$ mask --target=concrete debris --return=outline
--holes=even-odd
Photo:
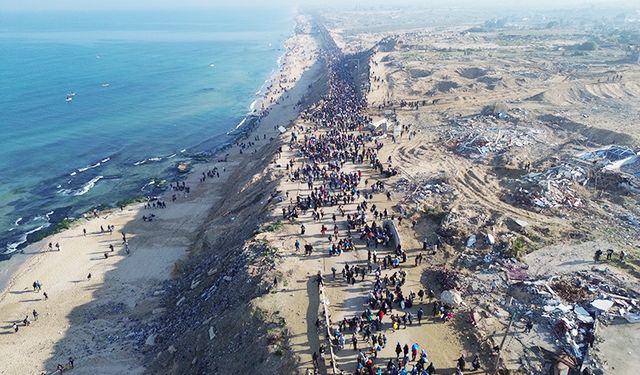
[[[525,228],[529,226],[529,223],[527,221],[519,219],[514,219],[514,222],[519,226],[522,228]]]
[[[472,235],[467,239],[466,246],[466,247],[471,248],[473,248],[475,246],[476,242],[476,235]]]
[[[491,233],[487,233],[486,235],[487,241],[490,245],[494,245],[496,242],[495,238]]]
[[[155,344],[155,342],[156,334],[152,334],[148,336],[145,342],[145,345],[150,346],[156,345]]]
[[[470,117],[453,119],[442,137],[449,149],[461,155],[474,159],[484,158],[489,155],[502,153],[514,147],[521,147],[543,142],[538,137],[540,133],[537,129],[528,128],[524,126],[519,126],[509,121],[513,117],[503,112],[494,115],[478,115]]]
[[[559,207],[572,208],[581,207],[584,203],[572,187],[577,183],[584,185],[588,182],[587,173],[585,169],[581,167],[568,164],[563,164],[558,166],[551,168],[541,173],[530,173],[524,176],[520,182],[525,185],[518,188],[515,194],[516,200],[522,203],[543,208],[561,208]]]
[[[459,286],[460,280],[458,273],[445,269],[443,269],[436,272],[436,280],[440,285],[442,290],[450,290],[454,289]]]
[[[430,197],[453,194],[454,190],[448,183],[446,176],[442,175],[418,175],[410,178],[406,177],[400,178],[394,187],[394,191],[401,192],[406,194],[404,198],[406,202],[419,204],[426,203]]]
[[[599,310],[606,312],[614,305],[614,301],[599,299],[597,299],[593,301],[592,300],[591,305]]]

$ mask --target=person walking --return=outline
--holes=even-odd
[[[461,370],[462,371],[464,371],[466,366],[466,360],[464,354],[463,354],[458,358],[457,363],[457,368]]]
[[[480,363],[479,356],[478,354],[475,354],[472,360],[472,366],[474,371],[477,371],[481,367]]]
[[[526,324],[524,333],[530,333],[533,327],[533,322],[530,320],[528,320]]]
[[[434,366],[433,362],[430,362],[429,366],[427,367],[427,371],[429,375],[434,375],[436,374],[436,370]]]

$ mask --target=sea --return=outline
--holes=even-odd
[[[245,118],[264,90],[265,84],[277,70],[279,58],[284,54],[283,41],[294,31],[293,11],[270,4],[268,8],[232,8],[185,11],[4,12],[0,13],[0,259],[6,259],[26,245],[27,239],[49,231],[65,217],[77,217],[96,206],[111,205],[126,198],[156,194],[160,181],[174,178],[176,163],[213,153],[233,141],[233,131]]]

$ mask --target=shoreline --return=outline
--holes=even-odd
[[[21,317],[37,308],[41,317],[31,325],[39,327],[22,327],[17,334],[1,335],[5,348],[12,348],[11,352],[3,353],[8,368],[25,372],[27,368],[33,368],[31,372],[51,370],[51,361],[65,359],[52,347],[71,333],[85,328],[69,323],[71,313],[98,300],[94,293],[99,293],[101,302],[112,300],[133,308],[146,299],[160,281],[169,278],[176,263],[188,253],[216,201],[234,193],[221,191],[221,186],[227,184],[240,160],[254,157],[247,147],[246,153],[235,153],[229,162],[221,163],[214,161],[194,164],[184,181],[190,188],[189,195],[182,191],[169,191],[162,194],[162,198],[167,204],[167,208],[147,209],[140,203],[98,212],[97,217],[77,219],[70,228],[27,246],[23,250],[25,257],[13,257],[19,265],[10,275],[0,295],[1,314],[6,321],[20,321]],[[259,122],[237,136],[235,141],[218,152],[218,156],[227,150],[245,147],[243,139],[248,139],[248,133],[261,129],[272,135],[277,134],[276,126],[288,126],[297,116],[301,109],[296,102],[303,99],[308,90],[297,82],[294,86],[300,88],[298,96],[290,98],[288,91],[278,93],[271,90],[265,94],[266,100],[278,98]],[[138,373],[142,369],[136,365],[135,355],[122,353],[123,362],[109,369]],[[295,55],[290,55],[291,68],[301,77],[314,67],[296,64]],[[31,282],[39,279],[50,298],[46,302],[40,293],[31,291]],[[41,252],[48,242],[61,242],[62,251]],[[120,240],[120,232],[126,233],[131,253],[126,256]],[[205,182],[199,181],[202,174],[207,174],[218,167],[219,179],[208,177]],[[73,356],[89,361],[82,352],[86,349],[79,345]],[[266,157],[266,146],[274,141],[264,138],[259,151]],[[116,225],[114,234],[102,232],[96,228]],[[20,296],[25,293],[38,295],[36,299],[22,300]],[[155,215],[152,224],[140,218],[144,215]],[[19,357],[25,353],[34,353],[31,362]],[[86,354],[98,363],[101,359],[97,354]],[[108,251],[107,243],[118,249],[114,253]],[[82,287],[98,283],[100,289]],[[178,196],[175,203],[171,202],[173,193]],[[11,326],[5,326],[3,331],[9,333]],[[45,327],[39,320],[48,320]],[[284,66],[278,75],[285,74]],[[43,345],[51,349],[41,351]],[[287,41],[296,37],[296,32]]]
[[[276,59],[276,66],[268,76],[257,92],[246,113],[241,116],[242,120],[236,125],[231,127],[219,135],[229,135],[230,139],[219,144],[212,151],[200,151],[190,156],[184,155],[188,164],[194,165],[203,163],[202,159],[198,161],[197,155],[204,155],[211,160],[203,162],[209,163],[226,150],[239,142],[246,134],[251,132],[256,125],[255,121],[260,121],[264,112],[269,110],[270,104],[262,112],[259,108],[253,109],[254,104],[259,105],[267,101],[272,96],[271,87],[282,74],[291,46],[286,45],[295,36],[298,23],[298,17],[294,17],[295,23],[288,36],[281,42],[284,52]],[[97,210],[101,211],[119,207],[124,202],[135,199],[165,194],[168,190],[144,192],[144,188],[148,187],[150,183],[146,183],[140,190],[140,194],[123,195],[117,200],[107,199],[80,213],[76,216],[61,216],[60,220],[50,221],[48,216],[58,208],[46,215],[46,222],[35,229],[28,230],[20,235],[20,241],[8,243],[4,253],[0,253],[0,276],[3,272],[4,263],[22,253],[27,246],[43,240],[60,232],[59,225],[66,219],[79,220]],[[175,172],[175,162],[174,167],[170,167],[161,172],[163,180],[180,179],[183,175]],[[82,186],[84,190],[87,184],[91,184],[90,190],[104,176],[98,176]],[[4,291],[7,281],[0,277],[0,291]],[[143,164],[155,158],[151,156],[133,164]],[[190,146],[196,149],[201,143]],[[107,157],[105,161],[109,161],[112,157]],[[92,169],[94,165],[83,169]],[[24,218],[20,218],[15,222],[20,222]],[[17,225],[12,229],[18,229]],[[11,247],[14,251],[8,251]],[[187,148],[179,153],[183,153]]]

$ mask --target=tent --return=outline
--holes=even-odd
[[[440,298],[441,302],[447,305],[452,306],[457,306],[461,304],[463,300],[459,292],[454,290],[448,290],[443,292],[442,291]]]

